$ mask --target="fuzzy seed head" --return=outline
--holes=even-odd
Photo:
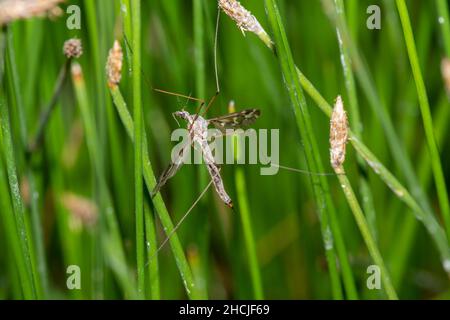
[[[252,32],[257,34],[261,33],[265,33],[264,29],[261,26],[256,17],[251,14],[251,12],[246,9],[241,5],[239,1],[233,0],[219,0],[219,6],[223,11],[227,15],[233,20],[235,21],[237,25],[241,30],[243,32],[247,31]]]
[[[83,53],[82,43],[80,39],[69,39],[64,43],[63,50],[65,56],[70,59],[71,58],[79,58]]]
[[[336,100],[335,104],[331,118],[330,125],[330,158],[331,164],[334,169],[340,169],[345,160],[346,152],[346,146],[348,139],[348,122],[346,113],[344,109],[342,98],[339,95]]]
[[[123,63],[123,52],[121,47],[119,41],[115,40],[113,47],[109,52],[106,68],[106,73],[109,87],[112,88],[116,87],[120,82],[121,78],[121,74]]]
[[[53,16],[58,12],[57,5],[65,0],[0,0],[0,26],[16,20],[29,18],[37,16],[41,16],[49,13]]]
[[[442,59],[441,66],[441,70],[445,85],[446,90],[449,95],[450,95],[450,58],[446,57]]]
[[[98,210],[96,205],[90,200],[70,192],[65,192],[67,193],[63,193],[60,200],[63,207],[70,212],[72,218],[83,225],[87,226],[91,226],[95,224],[97,220],[98,214]]]

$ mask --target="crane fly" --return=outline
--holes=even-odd
[[[206,119],[198,114],[191,114],[184,110],[175,112],[173,115],[186,121],[189,132],[190,141],[183,146],[175,159],[173,159],[166,170],[161,175],[158,180],[157,184],[153,190],[151,196],[154,197],[166,183],[169,179],[173,177],[182,166],[188,149],[193,145],[195,148],[195,142],[200,148],[206,165],[216,191],[220,198],[228,207],[233,208],[233,203],[230,197],[226,191],[220,173],[220,168],[215,162],[211,149],[208,143],[208,126],[212,125],[223,133],[228,129],[236,129],[249,126],[255,122],[259,117],[261,113],[259,109],[248,109],[245,110],[210,119]]]

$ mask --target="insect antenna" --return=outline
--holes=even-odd
[[[220,91],[220,87],[218,75],[218,69],[217,56],[218,36],[219,29],[220,15],[220,7],[218,7],[218,11],[217,15],[216,24],[215,34],[214,41],[214,64],[215,72],[216,88],[216,92],[219,93]]]
[[[145,73],[145,71],[143,71],[142,66],[140,71],[147,86],[156,92],[187,99],[188,100],[195,101],[200,103],[200,105],[197,110],[197,114],[205,104],[205,100],[200,98],[192,97],[192,96],[174,92],[157,88],[156,88],[150,83],[149,79]],[[132,55],[134,54],[128,39],[125,33],[123,34],[125,43],[128,49]]]

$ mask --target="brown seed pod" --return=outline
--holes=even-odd
[[[339,95],[336,100],[335,104],[331,118],[330,125],[330,158],[331,164],[334,169],[342,168],[342,164],[344,163],[346,154],[346,146],[348,139],[348,122],[346,113],[344,109],[342,98]]]
[[[116,40],[113,46],[109,52],[108,58],[106,66],[106,72],[109,88],[113,88],[119,84],[121,79],[121,74],[123,63],[123,52],[121,47],[119,41]]]
[[[241,5],[239,1],[233,0],[219,0],[219,6],[224,12],[226,14],[233,20],[234,20],[243,33],[246,31],[252,32],[257,34],[260,33],[265,32],[256,18],[256,17],[251,14],[251,12],[246,9]]]

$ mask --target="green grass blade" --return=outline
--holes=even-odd
[[[439,16],[438,18],[438,22],[440,25],[442,36],[447,57],[450,57],[450,22],[449,9],[448,2],[445,0],[436,0],[437,10]]]
[[[292,103],[295,109],[297,125],[304,143],[308,167],[313,172],[324,172],[325,170],[319,155],[317,143],[314,135],[307,105],[300,84],[297,77],[296,70],[278,10],[277,6],[274,0],[266,0],[266,8],[268,15],[275,37],[278,55]],[[319,208],[322,227],[322,234],[326,251],[332,281],[333,297],[337,299],[342,298],[342,292],[340,284],[339,275],[335,265],[336,251],[333,242],[337,242],[339,259],[345,271],[344,276],[344,282],[349,290],[349,292],[355,292],[354,287],[354,280],[349,266],[347,253],[335,214],[335,209],[330,197],[328,183],[324,177],[313,175],[311,178],[315,193],[318,208]]]
[[[144,245],[145,241],[144,226],[143,197],[142,162],[142,154],[143,142],[142,138],[143,128],[142,112],[141,73],[141,0],[131,0],[132,38],[132,48],[133,52],[132,65],[133,90],[134,122],[134,135],[135,139],[134,148],[134,170],[135,194],[136,244],[137,266],[138,290],[139,294],[145,293],[145,258]]]
[[[391,281],[389,274],[377,245],[370,231],[369,226],[356,197],[349,180],[348,181],[347,175],[337,172],[337,175],[346,198],[354,216],[366,245],[371,256],[376,265],[380,268],[381,278],[383,282],[385,290],[389,299],[397,301],[398,297]]]
[[[38,299],[44,299],[48,291],[48,280],[46,259],[44,249],[41,217],[39,211],[38,194],[35,183],[35,177],[31,167],[27,166],[24,176],[28,181],[30,195],[34,195],[30,199],[30,216],[31,228],[30,233],[33,237],[30,240],[30,248],[33,254],[32,262],[35,285]],[[16,118],[20,132],[20,150],[18,163],[24,163],[28,165],[27,145],[28,145],[28,128],[26,116],[26,111],[21,92],[21,83],[17,69],[16,56],[13,44],[13,37],[12,30],[10,30],[7,60],[7,74],[11,88],[10,92],[10,96],[15,98],[12,99],[14,108],[17,114]]]
[[[80,109],[84,127],[86,132],[86,139],[90,160],[97,186],[98,192],[97,196],[99,204],[101,210],[99,231],[101,238],[96,240],[100,242],[100,253],[103,257],[102,248],[106,249],[106,257],[109,261],[112,268],[125,292],[127,297],[133,298],[135,295],[134,291],[129,285],[134,282],[130,278],[124,251],[123,246],[122,239],[110,193],[109,192],[102,167],[102,162],[100,153],[102,149],[99,146],[99,141],[94,120],[89,105],[89,100],[83,75],[82,70],[80,65],[72,65],[72,75],[76,95]],[[106,226],[101,225],[104,218]]]
[[[440,253],[443,266],[446,272],[450,274],[450,270],[447,266],[450,259],[450,253],[445,232],[439,224],[434,216],[420,206],[410,193],[400,182],[381,162],[370,150],[363,142],[361,142],[351,131],[349,140],[353,145],[360,156],[362,156],[369,165],[374,171],[396,195],[402,201],[410,207],[418,220],[424,224]],[[309,80],[305,77],[301,71],[297,68],[297,74],[303,88],[314,101],[319,108],[330,118],[332,110],[330,105]]]
[[[397,0],[397,6],[403,28],[404,36],[411,65],[416,85],[423,122],[429,151],[430,155],[434,178],[442,214],[447,233],[447,238],[450,239],[450,208],[449,197],[441,162],[439,150],[436,141],[430,107],[425,85],[422,75],[412,29],[408,11],[406,4],[403,0]]]
[[[341,26],[346,23],[344,2],[341,0],[335,0],[335,9],[338,22],[337,25],[337,33],[343,71],[348,98],[350,126],[356,136],[360,139],[363,131],[363,125],[361,119],[359,108],[360,108],[357,93],[354,75],[352,68],[351,69],[352,62],[347,48],[348,46],[345,41],[350,39],[343,39],[341,35],[342,31]],[[373,196],[370,188],[369,183],[364,174],[367,168],[363,159],[357,154],[359,181],[359,189],[361,197],[363,200],[363,206],[371,231],[375,238],[377,238],[376,215],[373,200]]]
[[[248,201],[247,190],[244,172],[242,168],[237,168],[235,174],[236,188],[239,207],[239,215],[241,216],[241,220],[248,259],[249,266],[252,283],[254,299],[259,300],[264,299],[263,287],[261,278],[260,269],[257,256],[253,229],[250,214],[250,207]]]
[[[177,233],[172,234],[174,226],[160,192],[153,198],[153,203],[155,207],[166,235],[171,235],[169,242],[185,288],[188,295],[192,300],[198,297],[194,283],[193,276],[182,247]],[[129,136],[130,140],[134,143],[134,124],[124,99],[118,87],[110,89],[117,110],[123,124]],[[149,196],[156,185],[156,180],[149,157],[147,148],[143,148],[143,156],[142,160],[143,166],[143,174]],[[147,141],[145,133],[144,136],[144,147],[147,146]]]
[[[30,246],[30,236],[27,229],[25,219],[25,210],[19,189],[12,137],[10,123],[9,112],[3,88],[0,88],[0,122],[2,134],[1,135],[4,154],[10,191],[14,213],[17,234],[20,245],[21,254],[21,258],[18,262],[18,269],[22,286],[24,299],[36,299],[37,295],[34,283],[34,279],[32,261],[32,256]]]
[[[157,241],[155,219],[151,210],[150,209],[148,203],[144,204],[145,218],[145,226],[146,242],[148,262],[148,277],[149,289],[150,293],[149,298],[154,300],[158,300],[161,298],[160,289],[160,284],[159,267],[157,253]]]
[[[408,156],[406,149],[396,132],[394,126],[387,109],[376,89],[375,83],[363,58],[353,41],[347,41],[350,56],[353,62],[353,68],[361,86],[367,97],[370,106],[381,122],[389,147],[398,167],[402,172],[414,197],[417,198],[419,203],[428,216],[434,216],[434,213],[426,195],[418,179],[412,164],[411,160]],[[350,34],[347,29],[346,25],[341,25],[342,39],[351,39]],[[329,0],[323,1],[328,7],[332,7],[333,3]],[[337,22],[334,14],[329,14],[331,20],[336,24]],[[326,11],[330,13],[331,9]]]

